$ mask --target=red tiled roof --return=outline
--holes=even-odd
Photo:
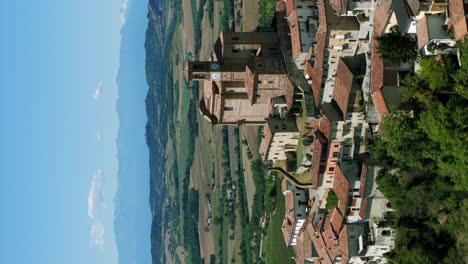
[[[213,82],[210,80],[204,80],[203,83],[204,84],[203,87],[204,87],[203,92],[203,97],[208,98],[212,96],[213,92]]]
[[[338,204],[338,210],[339,208],[341,214],[344,215],[346,214],[346,208],[348,200],[348,194],[350,187],[349,183],[347,179],[339,166],[335,166],[335,173],[333,185],[333,191],[337,196],[339,201]]]
[[[317,4],[319,15],[319,25],[317,29],[316,37],[317,41],[315,48],[313,52],[315,61],[314,68],[307,60],[304,70],[304,74],[308,74],[312,80],[312,84],[311,84],[314,97],[315,106],[319,106],[319,98],[322,85],[322,79],[324,58],[325,44],[327,36],[326,13],[324,0],[318,0]]]
[[[429,41],[429,36],[427,22],[426,16],[424,16],[416,22],[417,40],[419,49],[423,48]]]
[[[308,234],[309,233],[303,232],[302,232],[297,236],[296,245],[297,246],[294,246],[295,259],[296,263],[304,263],[306,258],[308,258],[312,257],[312,243],[311,239]]]
[[[302,49],[301,42],[300,31],[297,12],[293,11],[288,17],[290,33],[291,33],[291,38],[292,52],[293,60],[297,60],[296,59],[300,54]]]
[[[381,89],[383,88],[383,78],[384,64],[383,60],[378,52],[378,43],[376,40],[384,31],[391,14],[389,10],[392,0],[381,0],[377,3],[374,18],[373,28],[372,51],[371,74],[371,95],[375,108],[380,120],[382,120],[383,117],[388,111]]]
[[[342,58],[339,58],[338,66],[337,66],[335,82],[333,93],[333,99],[335,100],[343,115],[343,120],[346,120],[348,105],[349,98],[353,82],[353,75],[345,63]]]
[[[373,102],[374,105],[380,121],[381,120],[382,120],[386,113],[387,115],[388,111],[388,108],[385,102],[385,100],[381,89],[379,89],[375,91],[371,91],[371,95]]]
[[[367,172],[368,168],[366,164],[363,164],[362,166],[360,178],[360,186],[359,193],[361,197],[361,204],[359,212],[359,217],[360,215],[361,219],[365,219],[367,207],[366,190]]]
[[[285,90],[285,94],[284,95],[288,109],[291,109],[293,104],[294,91],[295,87],[291,79],[288,77]]]
[[[315,139],[313,145],[312,161],[311,176],[311,181],[313,185],[317,187],[318,183],[320,163],[321,158],[321,154],[323,150],[323,146],[321,142],[317,139]]]
[[[327,216],[326,222],[324,226],[324,230],[322,234],[326,247],[326,250],[328,255],[333,262],[336,258],[338,254],[337,241],[338,243],[338,236],[333,232],[332,227],[329,221],[329,216]]]
[[[455,40],[462,40],[466,37],[467,33],[467,27],[468,19],[466,16],[465,9],[468,4],[464,4],[464,0],[450,0],[449,2],[450,24],[452,25],[455,35]]]
[[[349,248],[348,237],[347,226],[345,225],[343,229],[341,231],[339,235],[339,255],[340,255],[342,259],[342,263],[348,263],[349,259]]]
[[[347,0],[331,0],[329,1],[331,8],[332,8],[334,13],[339,17],[342,12],[342,10],[345,11],[347,10]]]
[[[286,16],[288,16],[292,13],[290,12],[293,12],[295,8],[294,7],[294,0],[286,0],[285,6],[286,8]]]
[[[329,119],[324,115],[320,120],[320,126],[319,130],[324,134],[328,141],[330,141],[331,135],[331,123]]]
[[[272,132],[269,126],[268,122],[267,121],[263,128],[264,133],[259,149],[259,153],[264,161],[266,161],[267,157],[268,150],[273,136]]]
[[[338,210],[336,207],[332,209],[329,214],[331,218],[331,224],[335,233],[338,234],[340,233],[341,227],[343,223],[344,219],[342,215]]]
[[[326,247],[324,239],[321,232],[320,231],[320,227],[323,221],[323,219],[318,221],[316,230],[319,231],[311,238],[319,258],[321,258],[321,262],[319,263],[326,264],[331,264],[332,262],[327,252],[327,247]]]
[[[214,114],[220,123],[222,120],[222,106],[223,102],[221,97],[218,93],[218,95],[215,95],[215,104]]]
[[[248,65],[246,65],[245,82],[245,86],[250,103],[253,104],[255,99],[255,76],[253,72],[251,70]]]
[[[392,4],[392,0],[380,0],[376,5],[375,10],[374,21],[373,26],[374,38],[380,36],[384,31],[386,27],[391,14],[391,12],[389,12],[391,4]]]

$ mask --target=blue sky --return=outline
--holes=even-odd
[[[113,229],[113,200],[117,182],[117,158],[116,139],[119,120],[116,111],[117,88],[115,80],[119,66],[120,31],[125,19],[125,6],[118,0],[100,0],[60,1],[49,0],[37,1],[15,0],[2,3],[0,18],[0,121],[0,200],[2,212],[0,219],[0,263],[117,263],[118,257]]]

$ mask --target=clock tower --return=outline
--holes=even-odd
[[[196,62],[188,61],[184,71],[187,79],[187,81],[194,80],[209,80],[216,81],[221,80],[222,75],[221,72],[221,66],[219,62],[207,61]]]

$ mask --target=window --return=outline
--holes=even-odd
[[[232,37],[232,39],[233,41],[238,40],[239,40],[239,37]]]
[[[271,81],[268,81],[269,84],[273,84],[275,82]]]
[[[336,158],[339,156],[339,152],[333,152],[333,157]]]
[[[224,107],[224,111],[233,111],[234,109],[234,107],[226,106]]]
[[[333,167],[329,167],[329,171],[334,171],[336,169]]]
[[[238,53],[239,51],[239,49],[234,49],[233,48],[232,53]]]

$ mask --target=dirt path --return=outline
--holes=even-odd
[[[182,35],[182,38],[183,50],[187,52],[191,52],[194,53],[194,36],[193,19],[191,5],[191,0],[182,0],[183,15],[183,19],[182,24],[183,30],[182,30],[185,34]]]
[[[251,166],[251,162],[248,158],[248,146],[241,144],[242,156],[244,178],[246,194],[247,202],[249,216],[249,220],[252,214],[252,209],[253,199],[255,192],[255,188],[252,176]]]
[[[243,26],[242,30],[245,31],[253,31],[257,28],[258,24],[259,16],[259,1],[257,0],[243,0],[242,13],[243,13],[242,22]]]
[[[238,140],[236,132],[235,134],[235,129],[233,126],[229,126],[228,129],[229,154],[230,162],[230,169],[231,173],[232,181],[235,182],[237,181],[237,177],[238,163],[239,162],[238,155],[239,148],[238,147]],[[228,259],[226,260],[231,261],[232,257],[236,250],[236,240],[234,240],[228,239],[228,255],[227,253]],[[239,216],[238,210],[236,210],[236,222],[238,222]],[[234,230],[235,238],[237,235],[236,230]],[[235,191],[237,190],[233,190],[231,191]]]
[[[258,147],[257,139],[258,127],[260,126],[242,126],[240,131],[241,131],[247,141],[250,150],[252,154],[254,159],[255,159],[259,158]]]

